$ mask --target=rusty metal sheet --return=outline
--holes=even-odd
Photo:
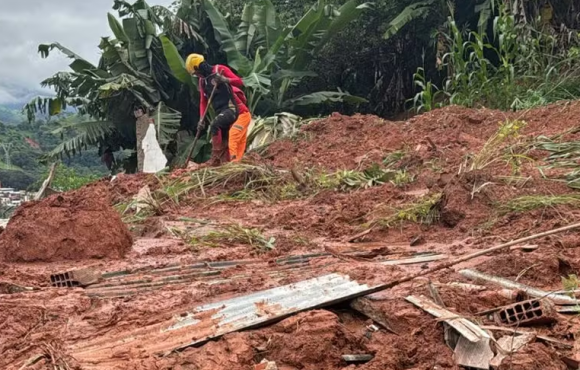
[[[267,290],[244,296],[197,307],[186,314],[173,318],[175,322],[160,331],[167,332],[187,328],[192,337],[196,337],[195,332],[198,328],[203,330],[206,336],[182,345],[179,349],[195,345],[231,332],[257,327],[302,311],[333,304],[363,293],[371,288],[365,284],[360,284],[345,275],[335,274],[331,274],[303,281],[293,284]]]

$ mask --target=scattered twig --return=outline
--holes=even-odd
[[[358,239],[369,234],[373,229],[372,227],[364,231],[353,236],[347,238],[345,241],[350,243],[353,242]]]
[[[532,265],[525,269],[520,272],[517,276],[515,280],[517,282],[528,272],[534,268],[542,265],[539,263],[537,264]]]
[[[44,354],[39,354],[32,357],[25,362],[24,365],[19,368],[19,370],[23,370],[24,369],[35,364],[41,360],[41,359],[46,358],[46,355]]]
[[[482,329],[486,330],[495,331],[499,331],[508,332],[514,334],[530,334],[536,332],[530,331],[526,331],[519,329],[514,329],[496,326],[481,326]],[[574,347],[573,345],[556,339],[551,337],[540,335],[536,335],[536,338],[544,342],[570,349]]]
[[[463,256],[458,258],[422,271],[407,275],[397,280],[377,286],[370,292],[366,294],[370,294],[388,289],[393,287],[413,280],[417,278],[431,274],[451,267],[469,260],[511,247],[511,246],[523,243],[543,237],[568,231],[575,229],[580,228],[580,223],[578,223],[536,234],[492,247],[487,249]]]

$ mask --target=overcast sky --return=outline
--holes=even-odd
[[[68,59],[55,50],[47,59],[42,59],[37,52],[38,44],[58,42],[90,61],[97,64],[99,57],[98,45],[101,37],[111,35],[107,20],[107,12],[115,13],[112,9],[113,0],[0,0],[0,104],[20,103],[35,95],[46,93],[40,90],[39,82],[60,70],[68,70],[68,65],[72,60]],[[148,4],[168,6],[173,0],[149,0]]]

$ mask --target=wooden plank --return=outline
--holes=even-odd
[[[452,330],[450,326],[446,323],[443,323],[444,331],[444,338],[447,345],[453,350],[455,349],[460,338],[460,335],[456,331]],[[431,296],[434,302],[443,308],[447,308],[445,304],[441,297],[437,288],[430,280],[428,286]]]
[[[373,355],[369,354],[364,354],[360,355],[343,355],[342,358],[345,362],[350,363],[365,363],[371,361],[374,357]]]
[[[524,347],[528,344],[534,341],[536,337],[534,333],[527,333],[522,335],[516,336],[505,336],[497,340],[496,345],[497,351],[497,355],[493,358],[489,364],[493,368],[498,368],[501,364],[505,358],[518,351]]]
[[[355,310],[369,318],[382,327],[392,333],[399,335],[399,333],[393,329],[388,319],[385,314],[381,311],[374,308],[372,302],[368,299],[363,297],[355,299],[350,302],[350,307]]]
[[[401,265],[414,264],[430,262],[442,260],[449,257],[446,255],[436,254],[438,255],[433,255],[416,257],[404,259],[385,261],[379,263],[382,265]]]
[[[490,336],[478,326],[466,319],[452,312],[440,307],[430,300],[423,296],[417,297],[413,296],[409,296],[405,299],[411,303],[427,312],[436,318],[440,318],[456,330],[470,342],[478,342],[483,339],[490,339]]]

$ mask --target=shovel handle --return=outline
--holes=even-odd
[[[199,122],[198,123],[196,130],[196,135],[192,146],[191,147],[186,160],[183,168],[187,168],[189,162],[190,162],[193,152],[198,141],[202,130],[201,129],[207,115],[207,113],[209,109],[206,109]],[[210,106],[214,96],[217,87],[217,83],[213,88],[209,98],[207,104],[208,108]]]

